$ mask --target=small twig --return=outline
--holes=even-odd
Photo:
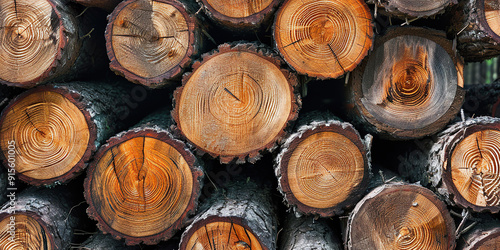
[[[459,225],[456,230],[455,234],[458,239],[458,237],[463,227],[470,216],[470,214],[469,210],[464,209],[463,211],[465,211],[465,215],[463,215],[462,219]]]
[[[91,38],[91,34],[94,30],[96,28],[92,28],[88,33],[81,37],[79,38],[82,39],[88,36],[90,38]]]
[[[78,204],[72,207],[68,213],[68,214],[65,220],[64,221],[66,222],[68,220],[71,213],[73,209],[87,202],[83,201]]]
[[[474,222],[459,233],[457,237],[458,238],[462,235],[470,230],[476,225],[479,223],[476,221]]]
[[[468,21],[466,25],[458,32],[457,31],[457,36],[460,34],[469,26],[470,22]]]
[[[419,19],[419,17],[416,18],[411,20],[409,20],[406,18],[405,17],[405,21],[402,25],[401,23],[401,26],[407,25],[410,25],[410,23],[415,21]]]
[[[81,16],[86,12],[89,7],[86,7],[81,13],[76,16],[76,18],[80,17]]]

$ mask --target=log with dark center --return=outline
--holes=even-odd
[[[300,99],[296,93],[297,77],[284,68],[280,59],[265,47],[253,44],[222,44],[217,50],[203,56],[203,60],[195,63],[193,73],[185,76],[183,80],[183,86],[178,88],[174,94],[175,107],[173,111],[173,115],[179,132],[191,143],[195,145],[200,153],[207,153],[214,157],[220,157],[221,162],[226,163],[236,159],[237,163],[254,162],[261,157],[261,151],[274,149],[276,144],[286,134],[285,129],[290,121],[295,120],[300,106]]]
[[[40,86],[25,92],[14,99],[3,111],[0,117],[0,147],[2,151],[0,157],[7,168],[8,164],[8,152],[10,144],[14,144],[15,154],[16,173],[20,179],[32,185],[48,185],[56,183],[63,183],[73,178],[84,168],[97,147],[123,126],[119,110],[120,106],[124,107],[125,97],[130,91],[127,87],[118,84],[112,84],[92,82],[74,82],[70,84],[55,84]]]
[[[29,88],[41,83],[56,79],[73,79],[77,76],[81,76],[90,69],[94,69],[104,61],[97,48],[102,48],[97,45],[99,35],[91,35],[96,28],[94,24],[95,20],[84,19],[87,14],[80,16],[70,5],[68,0],[42,0],[38,1],[18,0],[6,0],[0,2],[0,51],[0,83],[18,87]]]
[[[469,208],[477,212],[482,212],[489,211],[495,213],[500,211],[500,124],[500,118],[484,117],[480,117],[460,122],[455,124],[441,134],[439,139],[433,147],[430,156],[429,171],[431,183],[440,190],[443,194],[451,199],[457,205],[464,208]]]
[[[367,3],[374,4],[380,9],[382,13],[393,17],[397,17],[403,19],[411,19],[425,17],[432,17],[438,14],[442,14],[449,5],[457,4],[458,0],[381,0],[367,0]]]
[[[254,182],[241,182],[230,184],[226,193],[220,192],[201,207],[200,211],[195,218],[193,223],[186,229],[181,238],[180,249],[193,249],[197,250],[210,249],[246,249],[267,250],[276,249],[277,225],[277,220],[271,200],[270,194],[267,189],[259,187]]]
[[[372,45],[373,29],[371,20],[372,16],[366,4],[360,0],[337,1],[331,0],[288,0],[282,4],[275,19],[274,36],[277,48],[287,63],[299,73],[305,75],[322,79],[331,78],[337,78],[353,70],[367,54]]]
[[[459,111],[464,99],[463,82],[463,63],[460,57],[453,50],[452,42],[447,40],[443,32],[413,27],[390,29],[385,35],[376,41],[374,52],[352,73],[350,78],[351,114],[357,124],[362,126],[370,132],[392,139],[413,139],[436,133],[444,127]]]
[[[192,57],[197,55],[201,41],[201,35],[197,27],[197,20],[191,15],[193,3],[176,0],[128,0],[120,3],[110,15],[105,35],[108,55],[110,61],[110,68],[118,74],[122,75],[129,80],[153,88],[161,87],[180,77],[186,67],[190,65]]]
[[[454,223],[444,203],[433,193],[429,190],[417,185],[408,185],[400,183],[383,185],[373,190],[358,203],[350,215],[348,222],[345,242],[347,249],[352,250],[357,249],[361,250],[380,249],[419,249],[424,250],[453,249],[455,245],[455,228]]]
[[[237,31],[242,29],[257,28],[272,18],[272,15],[280,2],[279,0],[228,0],[197,0],[201,5],[208,16],[217,23],[227,28]]]
[[[14,194],[16,200],[13,204],[6,203],[0,211],[0,249],[5,250],[25,250],[68,249],[73,239],[73,231],[79,224],[79,219],[70,212],[75,203],[69,189],[61,186],[54,189],[36,188],[30,188],[20,193]]]
[[[201,188],[203,174],[200,163],[190,151],[186,148],[184,143],[174,138],[170,133],[169,126],[171,117],[166,109],[149,116],[136,126],[109,139],[107,143],[100,148],[89,168],[87,178],[85,182],[85,193],[86,199],[89,204],[88,213],[90,217],[98,221],[98,225],[101,230],[112,235],[117,238],[124,238],[127,245],[134,245],[143,242],[147,244],[155,244],[162,240],[167,240],[185,225],[188,216],[194,213]]]
[[[325,217],[329,217],[340,214],[347,208],[352,208],[364,193],[369,181],[369,160],[368,155],[370,150],[371,136],[365,140],[361,139],[359,133],[348,123],[332,120],[314,120],[310,123],[302,126],[282,144],[282,150],[276,159],[275,171],[279,181],[279,188],[288,204],[296,209],[296,212],[307,214],[315,214]]]
[[[469,0],[465,1],[461,1],[458,7],[452,13],[453,17],[451,23],[451,27],[450,31],[452,35],[457,37],[457,49],[466,61],[482,61],[500,55],[500,1],[496,0]]]

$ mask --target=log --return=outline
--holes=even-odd
[[[356,206],[349,216],[345,242],[346,249],[361,249],[365,250],[372,249],[455,249],[455,225],[445,205],[433,192],[418,185],[412,185],[400,183],[393,183],[379,186],[363,198]]]
[[[457,8],[453,11],[454,15],[452,17],[450,31],[451,35],[457,38],[457,49],[467,62],[471,62],[482,61],[500,55],[500,4],[495,0],[468,0],[461,1]]]
[[[126,245],[135,245],[143,242],[149,245],[157,244],[161,240],[168,240],[180,229],[185,226],[188,217],[194,213],[202,187],[203,173],[201,162],[186,148],[185,144],[172,136],[169,127],[171,118],[167,110],[162,110],[149,116],[129,130],[122,132],[111,138],[99,150],[90,164],[85,182],[85,196],[89,207],[86,211],[90,217],[98,222],[98,226],[101,231],[112,234],[115,239],[125,239]]]
[[[465,93],[463,89],[463,61],[455,52],[451,41],[447,40],[444,32],[422,28],[410,27],[389,29],[385,35],[376,41],[374,51],[351,75],[349,79],[349,101],[350,115],[355,125],[365,129],[369,132],[387,139],[399,140],[414,139],[434,134],[443,129],[446,124],[456,116],[463,102]]]
[[[287,216],[283,229],[280,233],[280,244],[278,249],[283,250],[292,250],[296,249],[311,250],[341,250],[343,249],[341,241],[333,234],[333,230],[328,224],[326,220],[322,219],[316,220],[311,217],[304,216],[299,218],[292,214]]]
[[[109,13],[113,11],[113,9],[123,0],[72,0],[72,1],[87,7],[94,7],[102,9],[108,12]]]
[[[478,117],[473,119],[457,122],[441,133],[436,143],[433,145],[429,154],[429,160],[427,166],[428,180],[437,191],[456,205],[463,208],[469,208],[473,211],[478,212],[487,212],[496,213],[500,211],[500,194],[499,161],[498,157],[500,150],[498,143],[500,139],[500,119],[489,117]]]
[[[0,149],[4,152],[0,155],[5,167],[9,165],[7,153],[10,145],[14,143],[15,151],[14,156],[16,173],[19,179],[32,185],[49,185],[66,182],[73,178],[84,169],[91,156],[104,140],[123,128],[125,120],[121,111],[128,101],[127,96],[131,92],[128,86],[117,83],[110,84],[102,82],[73,82],[69,84],[53,84],[40,86],[22,93],[10,102],[0,116]]]
[[[385,15],[402,19],[409,19],[433,17],[435,15],[444,13],[447,7],[458,3],[458,0],[419,0],[415,1],[401,0],[367,0],[367,3],[374,4],[376,9],[379,8],[380,12]]]
[[[329,217],[342,214],[344,210],[351,208],[361,199],[369,182],[371,136],[369,135],[363,140],[357,131],[351,124],[334,119],[313,114],[308,123],[299,127],[296,132],[289,137],[281,147],[281,151],[275,159],[275,173],[279,181],[279,190],[285,198],[287,205],[292,207],[296,213],[319,215],[323,217]]]
[[[141,250],[141,246],[127,246],[121,241],[116,240],[109,234],[96,233],[90,237],[86,241],[82,243],[82,245],[78,247],[78,249],[85,250]]]
[[[372,16],[368,7],[364,1],[358,0],[337,1],[331,0],[326,1],[306,0],[288,0],[283,3],[279,9],[275,19],[274,30],[274,37],[276,46],[282,56],[289,65],[300,74],[321,79],[337,78],[353,70],[362,60],[372,47],[373,31]]]
[[[275,10],[280,3],[280,0],[247,0],[243,1],[237,0],[196,0],[202,7],[205,14],[217,24],[228,29],[238,32],[241,32],[242,30],[257,29],[272,19]]]
[[[14,200],[7,202],[0,211],[0,249],[68,249],[73,238],[73,231],[79,224],[80,219],[71,213],[71,209],[75,205],[74,198],[69,189],[65,187],[60,186],[54,189],[38,188],[32,187],[20,193],[10,192]]]
[[[239,43],[235,45],[223,44],[216,50],[204,55],[202,61],[196,62],[193,66],[193,72],[183,78],[183,85],[174,92],[174,109],[172,114],[177,126],[176,131],[191,144],[195,146],[199,154],[206,153],[215,158],[219,157],[221,163],[227,163],[236,159],[236,163],[243,163],[247,161],[253,163],[261,157],[260,151],[272,151],[276,148],[276,144],[286,135],[285,129],[290,121],[295,120],[301,103],[300,98],[295,92],[298,81],[294,74],[283,68],[283,62],[266,47],[255,44],[245,44]]]
[[[251,182],[237,182],[229,186],[226,193],[219,192],[211,199],[200,208],[200,212],[195,218],[192,224],[188,226],[182,235],[180,245],[180,249],[261,249],[267,250],[276,249],[277,225],[277,220],[268,190],[262,188],[250,181]]]
[[[468,232],[459,239],[458,244],[458,249],[467,250],[493,249],[500,249],[500,225],[499,220],[493,219],[488,221],[482,221],[475,226],[472,230]]]
[[[127,0],[120,3],[110,15],[105,34],[107,51],[110,62],[110,68],[116,73],[123,76],[130,81],[153,88],[162,87],[179,79],[185,68],[191,65],[191,57],[196,57],[202,46],[202,39],[196,18],[192,15],[195,4],[187,1],[169,0],[156,0],[152,1],[142,0]]]
[[[74,79],[79,76],[84,76],[89,72],[95,72],[104,62],[100,53],[105,53],[98,44],[99,36],[92,32],[99,29],[95,22],[100,18],[94,18],[95,12],[89,11],[80,16],[67,0],[42,0],[34,2],[27,0],[18,0],[16,1],[1,1],[0,6],[0,19],[3,27],[0,31],[3,46],[0,46],[0,59],[3,63],[0,69],[0,83],[15,87],[31,88],[38,84],[45,83],[49,81]],[[94,16],[91,20],[88,16]]]

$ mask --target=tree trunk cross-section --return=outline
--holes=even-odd
[[[207,153],[214,157],[220,157],[220,162],[227,163],[237,158],[237,163],[253,162],[260,158],[260,151],[274,149],[276,145],[286,134],[285,129],[290,121],[295,120],[300,106],[300,99],[294,90],[297,84],[297,77],[286,70],[279,67],[283,65],[279,58],[264,47],[252,44],[238,44],[234,46],[223,44],[214,53],[203,55],[203,61],[194,63],[194,72],[184,77],[182,86],[177,89],[174,94],[175,107],[172,113],[177,125],[177,130],[191,143],[197,147],[199,153]]]
[[[41,83],[62,77],[73,78],[77,75],[77,69],[94,62],[85,61],[85,57],[95,52],[95,40],[90,36],[85,36],[88,27],[92,26],[92,22],[78,20],[77,15],[68,2],[70,0],[41,0],[37,1],[21,0],[6,0],[0,2],[0,41],[0,83],[18,87],[29,88]]]
[[[443,188],[438,189],[446,196],[453,200],[454,203],[465,208],[470,208],[474,211],[479,212],[489,211],[495,213],[500,212],[500,161],[499,157],[500,153],[500,119],[489,117],[480,117],[461,122],[455,124],[445,131],[443,131],[439,139],[431,149],[429,171],[431,183],[436,187],[441,187],[442,182]]]
[[[124,238],[127,245],[134,245],[143,242],[147,244],[155,244],[162,240],[166,240],[173,236],[175,232],[184,226],[189,215],[194,213],[201,188],[201,182],[203,175],[199,161],[195,157],[185,146],[182,142],[172,137],[168,127],[170,115],[167,109],[148,117],[138,125],[109,139],[107,144],[100,148],[90,165],[85,183],[85,193],[86,199],[89,204],[88,213],[90,217],[98,221],[98,226],[103,232],[110,233],[117,239]]]
[[[268,190],[260,188],[253,182],[240,182],[231,184],[226,193],[220,192],[201,207],[200,212],[195,218],[193,223],[187,227],[182,236],[180,246],[180,250],[233,249],[244,249],[267,250],[276,249],[277,226],[277,220]]]
[[[73,231],[77,226],[79,222],[78,218],[71,214],[71,208],[75,204],[69,191],[63,187],[59,187],[55,189],[43,189],[30,188],[16,195],[16,204],[13,206],[7,202],[0,211],[0,249],[5,250],[36,250],[69,249],[71,243],[73,238]],[[9,230],[15,231],[14,241],[11,241],[11,234]],[[11,220],[11,216],[14,217],[14,224]]]
[[[8,166],[8,149],[10,144],[15,144],[16,173],[20,179],[32,185],[48,185],[65,182],[76,176],[85,166],[87,162],[98,146],[114,132],[122,124],[115,109],[124,101],[119,98],[110,98],[110,96],[120,97],[122,94],[126,94],[126,89],[117,85],[109,85],[102,83],[86,83],[74,82],[69,85],[59,84],[40,86],[25,92],[17,97],[4,109],[0,118],[0,147],[3,153],[1,157],[5,166]]]
[[[277,48],[288,64],[299,73],[305,75],[322,79],[331,78],[337,78],[353,70],[367,54],[372,45],[373,35],[372,16],[365,2],[360,0],[337,1],[333,0],[287,0],[280,8],[275,19],[274,36]]]
[[[273,12],[280,2],[279,0],[204,0],[197,0],[204,8],[205,13],[216,22],[229,28],[237,29],[246,28],[256,28],[265,21],[271,18]]]
[[[374,52],[353,73],[350,79],[351,99],[354,109],[352,113],[356,122],[360,123],[370,132],[375,133],[391,139],[408,139],[417,138],[436,133],[444,127],[459,111],[464,99],[465,92],[463,88],[463,63],[452,48],[452,42],[446,39],[444,33],[423,28],[407,27],[392,29],[376,42]]]
[[[447,7],[453,4],[457,4],[457,0],[368,0],[367,3],[375,4],[379,7],[382,7],[385,13],[386,13],[390,16],[398,17],[403,19],[407,18],[411,18],[430,17],[444,12]]]
[[[133,82],[138,83],[154,88],[163,86],[170,80],[179,78],[183,71],[191,62],[191,57],[197,54],[201,41],[196,19],[189,14],[188,6],[177,0],[127,0],[119,4],[111,14],[109,20],[105,35],[106,37],[108,56],[111,62],[109,68]]]
[[[285,141],[282,147],[282,151],[276,159],[275,170],[279,180],[279,188],[288,204],[295,208],[297,213],[312,214],[317,214],[324,217],[329,217],[340,214],[347,208],[352,208],[364,193],[369,181],[369,155],[371,140],[371,135],[364,141],[352,125],[334,120],[324,121],[317,120],[301,127]]]
[[[383,185],[375,189],[359,202],[351,214],[348,221],[346,247],[350,250],[391,249],[448,250],[455,248],[455,228],[454,223],[444,203],[431,191],[420,186],[397,183]]]
[[[489,250],[500,249],[500,224],[497,219],[492,219],[489,221],[482,221],[474,228],[469,232],[468,232],[459,239],[459,249],[468,250]]]

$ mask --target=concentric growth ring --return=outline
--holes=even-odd
[[[284,3],[279,12],[276,19],[274,35],[278,49],[288,63],[300,73],[319,78],[336,78],[354,69],[366,55],[372,44],[372,36],[371,15],[365,3],[357,0],[350,1],[314,0],[303,1],[299,0],[289,0]]]
[[[31,180],[45,182],[67,175],[70,171],[76,171],[75,165],[79,164],[83,165],[84,156],[88,150],[91,136],[88,123],[82,111],[61,91],[49,88],[43,91],[30,91],[17,98],[10,106],[5,109],[0,122],[0,145],[5,158],[7,160],[9,150],[13,151],[10,156],[15,156],[15,163],[16,171],[22,180]]]
[[[7,250],[28,250],[53,249],[54,243],[50,240],[53,238],[48,233],[46,226],[41,224],[39,221],[26,214],[18,213],[14,215],[8,215],[0,220],[0,249]],[[9,217],[14,217],[14,220],[13,220]]]
[[[58,16],[54,14],[56,11],[48,1],[35,1],[19,0],[17,1],[1,1],[0,4],[0,68],[0,81],[7,82],[17,86],[22,83],[31,82],[35,82],[52,68],[57,55],[59,51],[60,35],[59,29],[60,29]]]

